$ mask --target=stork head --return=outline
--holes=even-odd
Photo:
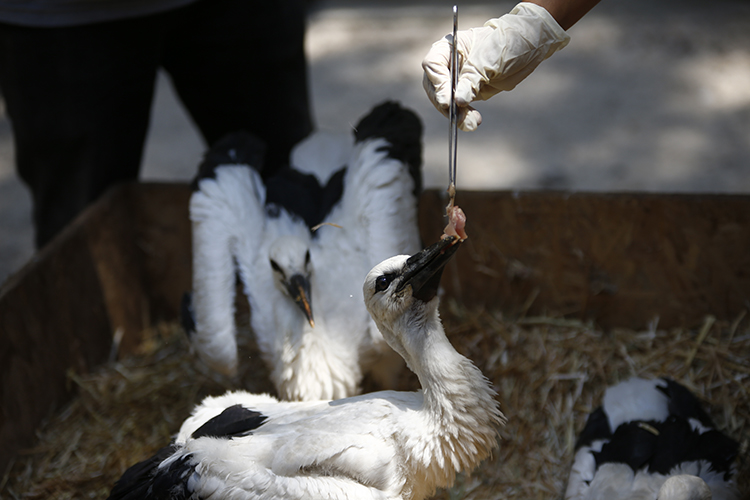
[[[274,282],[277,288],[284,294],[290,297],[297,305],[305,316],[311,326],[314,327],[310,281],[312,272],[310,252],[309,246],[300,238],[288,235],[279,238],[269,247],[269,261],[274,277]]]
[[[392,257],[375,266],[368,274],[363,285],[363,291],[366,307],[389,345],[409,362],[409,356],[404,350],[404,340],[400,338],[404,332],[427,328],[430,321],[439,321],[437,314],[437,293],[443,269],[460,245],[460,241],[455,235],[443,239],[410,257],[405,255]]]

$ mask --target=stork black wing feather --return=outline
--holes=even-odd
[[[701,422],[701,424],[707,427],[714,428],[714,423],[702,407],[700,401],[692,392],[682,385],[668,378],[661,378],[667,383],[666,387],[657,386],[658,390],[663,393],[669,398],[668,409],[670,415],[675,415],[687,419],[695,419]]]
[[[723,434],[717,430],[711,430],[701,434],[695,447],[688,456],[687,460],[706,460],[711,464],[711,468],[717,472],[724,472],[724,480],[729,480],[732,474],[733,464],[739,452],[739,442]]]
[[[415,187],[413,193],[417,196],[421,193],[423,184],[421,171],[422,159],[422,147],[421,140],[423,128],[420,118],[412,111],[401,106],[397,101],[387,101],[372,109],[369,114],[362,118],[356,126],[354,132],[356,141],[361,142],[373,138],[384,138],[389,144],[385,149],[390,157],[409,164],[409,172],[414,180]]]
[[[200,180],[206,178],[216,178],[216,168],[225,165],[245,165],[253,168],[259,172],[262,172],[266,150],[266,145],[260,138],[246,131],[239,131],[227,135],[215,143],[211,147],[204,155],[203,160],[199,166],[197,174],[191,184],[192,191],[197,191]]]
[[[266,180],[266,203],[270,217],[275,213],[274,206],[282,207],[291,214],[302,219],[310,229],[322,222],[337,202],[341,199],[344,187],[343,181],[346,168],[341,168],[332,175],[325,187],[321,186],[316,177],[312,174],[305,173],[290,167],[282,167],[272,177]]]
[[[609,421],[603,407],[599,407],[589,415],[583,431],[580,434],[576,442],[575,448],[576,450],[583,446],[589,446],[595,441],[605,439],[609,439],[612,435],[609,425]]]
[[[193,455],[187,454],[182,456],[165,467],[160,469],[159,465],[177,451],[178,447],[173,444],[160,449],[153,457],[131,466],[115,484],[107,500],[159,500],[163,499],[178,500],[186,500],[194,498],[188,487],[188,481],[195,472],[195,466],[190,463]]]
[[[284,208],[291,214],[302,219],[309,228],[318,223],[318,209],[323,190],[315,176],[287,166],[279,169],[273,176],[266,180],[266,205],[270,207],[269,216],[274,213],[273,206],[276,205]]]
[[[196,439],[202,437],[227,438],[243,436],[249,435],[254,430],[261,426],[267,418],[259,412],[248,409],[239,404],[228,407],[220,414],[209,420],[191,434],[191,438]]]
[[[682,463],[701,460],[710,463],[713,470],[725,474],[725,479],[731,478],[732,466],[739,449],[739,443],[718,431],[710,430],[702,433],[691,425],[687,419],[676,415],[671,415],[663,422],[651,421],[647,422],[633,421],[620,425],[613,435],[611,440],[603,446],[600,453],[593,452],[598,469],[602,464],[611,462],[628,464],[635,472],[646,466],[651,473],[669,474],[674,468]]]
[[[694,431],[686,419],[672,415],[664,421],[654,426],[659,432],[653,453],[648,464],[648,472],[657,472],[663,474],[668,474],[676,466],[683,462],[687,461],[690,454],[697,446],[699,436],[698,432]]]
[[[657,435],[642,427],[638,421],[632,421],[620,425],[613,434],[611,440],[602,446],[601,453],[593,452],[597,468],[606,463],[627,463],[635,472],[650,462],[653,456],[657,445]],[[655,422],[647,422],[650,426],[659,425]]]
[[[649,464],[649,471],[667,474],[675,467],[681,463],[693,461],[705,461],[711,464],[713,471],[725,473],[725,478],[729,479],[731,475],[732,464],[738,452],[739,446],[738,442],[716,430],[711,430],[704,432],[694,429],[687,419],[680,416],[672,415],[663,423],[658,426],[659,434],[656,451]]]

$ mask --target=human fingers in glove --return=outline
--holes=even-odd
[[[486,100],[503,90],[511,90],[531,73],[542,61],[567,45],[570,39],[565,31],[587,13],[600,0],[537,0],[518,4],[507,15],[489,20],[481,27],[457,32],[458,69],[459,73],[455,97],[458,108],[458,124],[463,131],[474,131],[481,123],[481,114],[469,104],[476,100]],[[450,98],[450,60],[452,35],[448,35],[433,44],[422,63],[424,71],[423,85],[433,105],[448,117]]]

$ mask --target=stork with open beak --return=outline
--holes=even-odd
[[[113,488],[110,500],[127,500],[232,498],[238,500],[302,499],[361,500],[365,499],[420,500],[432,494],[437,487],[449,487],[459,471],[471,471],[497,447],[497,433],[504,420],[489,382],[472,362],[457,352],[447,339],[438,312],[437,292],[442,270],[460,245],[458,238],[448,237],[413,255],[394,256],[375,266],[366,276],[363,287],[364,302],[386,341],[417,375],[423,390],[415,392],[382,391],[334,401],[284,402],[269,396],[239,391],[205,399],[183,424],[174,442],[152,458],[129,468]]]

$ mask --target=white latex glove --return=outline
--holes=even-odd
[[[511,90],[531,73],[545,59],[568,44],[570,38],[546,9],[533,3],[521,2],[505,16],[487,21],[483,27],[457,32],[458,71],[459,75],[456,91],[459,127],[465,131],[474,131],[481,122],[481,114],[468,104],[476,100],[486,100],[503,90]],[[450,75],[451,42],[452,33],[434,43],[422,63],[424,71],[423,85],[430,99],[437,109],[448,117],[449,111],[451,80]]]

